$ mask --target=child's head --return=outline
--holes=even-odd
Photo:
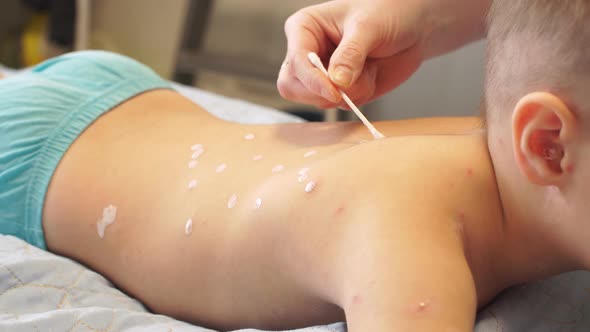
[[[485,91],[488,121],[494,123],[500,118],[509,117],[519,100],[527,94],[533,92],[547,92],[555,94],[570,106],[578,105],[581,109],[573,109],[574,113],[579,116],[588,113],[590,97],[584,90],[590,80],[590,1],[584,0],[494,0],[488,16],[488,39],[486,85]]]
[[[585,221],[585,229],[590,232],[590,137],[590,32],[590,0],[494,0],[488,16],[488,42],[485,93],[486,121],[489,133],[488,143],[501,191],[509,192],[509,196],[522,201],[522,209],[538,218],[558,223],[576,219]]]

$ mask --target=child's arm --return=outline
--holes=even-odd
[[[364,248],[352,252],[343,265],[351,267],[347,277],[349,281],[341,305],[345,311],[350,332],[369,331],[392,331],[417,332],[444,331],[463,332],[472,331],[476,312],[477,300],[475,287],[471,272],[464,255],[461,239],[454,227],[454,222],[434,221],[421,221],[419,217],[406,219],[412,222],[402,223],[387,221],[361,226],[350,239],[352,248]]]

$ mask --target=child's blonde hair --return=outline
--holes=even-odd
[[[488,39],[485,90],[484,96],[488,123],[505,111],[511,111],[519,98],[532,91],[546,91],[558,95],[576,112],[581,112],[580,107],[584,106],[590,92],[583,91],[590,81],[590,0],[494,0],[487,18],[487,35]]]

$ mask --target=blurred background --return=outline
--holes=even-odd
[[[275,81],[286,50],[283,24],[287,17],[299,9],[322,1],[303,0],[291,1],[261,0],[2,0],[0,4],[0,64],[10,68],[24,68],[65,52],[84,49],[103,49],[127,55],[147,64],[165,78],[227,96],[245,100],[296,114],[313,121],[355,120],[350,112],[334,111],[326,112],[282,100],[276,89]],[[396,119],[427,116],[478,115],[484,75],[484,42],[478,42],[448,55],[426,62],[414,77],[392,93],[362,108],[370,120]]]

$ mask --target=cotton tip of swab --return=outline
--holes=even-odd
[[[374,139],[381,139],[386,137],[381,133],[375,129],[376,130],[370,130],[371,134],[373,135]]]
[[[330,76],[328,72],[324,66],[321,60],[317,54],[313,52],[309,52],[311,53],[308,53],[308,58],[312,64],[313,65],[321,71],[325,75],[329,78]]]
[[[342,90],[338,89],[338,91],[346,103],[361,120],[369,130],[375,139],[380,139],[386,137],[379,132],[376,128],[374,128],[362,113],[354,104],[346,94]],[[308,58],[311,63],[320,70],[329,78],[329,74],[325,68],[321,60],[317,54],[313,52],[308,53]]]
[[[314,52],[310,52],[309,54],[308,52],[308,58],[313,65],[319,68],[323,68],[324,67],[322,62],[318,55]]]

